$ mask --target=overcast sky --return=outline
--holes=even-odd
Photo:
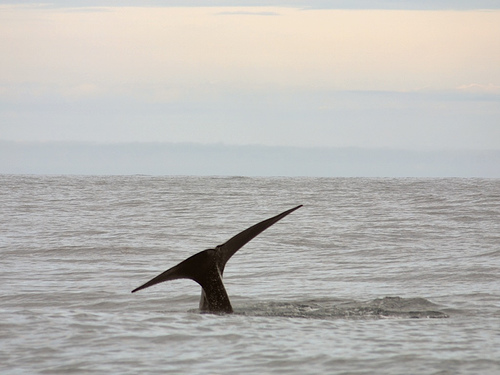
[[[27,1],[0,1],[0,140],[23,142],[76,141],[107,143],[134,142],[186,142],[212,144],[311,147],[349,147],[418,150],[500,150],[500,2],[487,0],[327,1],[258,1],[222,0],[210,2],[210,7],[201,6],[207,1],[66,1],[32,5]]]

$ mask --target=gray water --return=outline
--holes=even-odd
[[[500,374],[500,180],[468,179],[248,178],[116,176],[22,176],[0,175],[0,374],[237,374]],[[241,230],[299,204],[305,205],[246,244],[226,265],[224,282],[236,314],[228,315],[200,314],[197,309],[201,288],[191,280],[170,281],[133,294],[129,291],[194,253],[222,243]]]

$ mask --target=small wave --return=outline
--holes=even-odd
[[[252,316],[269,316],[300,318],[323,319],[354,319],[383,318],[449,318],[447,314],[437,309],[437,305],[423,298],[385,297],[366,302],[352,301],[345,302],[331,301],[278,302],[261,303],[250,306],[244,308],[236,309],[235,313],[238,314]]]

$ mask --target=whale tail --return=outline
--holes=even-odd
[[[132,291],[132,293],[159,283],[166,281],[178,279],[190,279],[195,281],[202,286],[202,293],[200,301],[200,311],[223,313],[231,313],[233,310],[228,296],[222,281],[222,277],[225,266],[228,260],[241,248],[247,243],[259,234],[289,214],[303,206],[299,205],[278,215],[258,223],[241,232],[215,248],[202,251],[190,257],[173,267],[169,269],[142,285]]]

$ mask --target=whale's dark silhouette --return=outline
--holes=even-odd
[[[214,249],[210,249],[202,251],[188,258],[177,265],[167,270],[141,286],[133,290],[132,293],[151,286],[165,281],[185,278],[194,280],[203,287],[199,307],[202,312],[221,313],[232,313],[233,311],[229,298],[223,284],[222,279],[224,268],[228,260],[243,246],[259,234],[289,214],[303,206],[299,205],[278,215],[254,225],[236,235],[223,244],[218,246]]]

